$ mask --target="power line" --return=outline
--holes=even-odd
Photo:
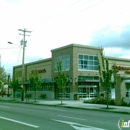
[[[58,17],[59,18],[66,14],[68,13],[65,13],[69,10],[70,11],[69,9],[71,9],[69,8],[80,2],[82,1],[80,0],[77,1],[71,4],[64,9],[66,10],[59,14],[56,14]],[[103,2],[104,1],[106,0],[102,0],[102,1],[96,3],[84,9],[79,11],[78,13],[80,13],[90,8],[92,8],[92,7],[97,5]],[[84,3],[79,6],[76,6],[76,9],[85,5],[86,4],[90,3],[92,0],[88,0],[88,1]],[[52,16],[56,15],[54,14],[52,15],[51,15],[47,17],[44,19],[42,19],[42,22],[46,20],[46,19],[49,20],[47,19],[52,18]],[[38,27],[41,23],[40,21],[38,25],[37,23]],[[34,30],[37,28],[38,28],[37,26]],[[73,10],[72,8],[71,11]],[[69,13],[70,13],[70,12],[69,11]],[[77,14],[76,13],[76,15],[77,15]],[[71,14],[71,16],[72,16],[72,15]],[[73,16],[74,16],[74,15],[73,14]],[[52,20],[51,19],[51,21],[52,21]],[[56,21],[57,21],[57,20],[56,19]]]
[[[21,47],[19,52],[17,64],[19,63],[19,62],[21,51],[22,48]]]
[[[73,6],[82,0],[77,0],[77,1],[71,4],[64,9],[67,9]],[[49,19],[50,18],[51,18],[56,14],[52,14],[50,15],[45,18],[44,18],[41,20],[42,22]],[[42,23],[40,21],[36,26],[38,26]],[[34,29],[32,30],[35,30],[37,28],[39,28],[37,27]],[[64,12],[63,11],[63,13],[64,13]]]
[[[80,6],[76,6],[76,9],[83,6],[82,6],[91,2],[91,0],[88,0],[88,1],[82,4]],[[66,13],[65,12],[67,12],[68,10],[66,10],[58,16],[61,16]],[[68,6],[66,9],[68,9],[70,7],[74,6],[77,2],[75,4],[72,4],[71,6]],[[72,7],[71,10],[73,10]],[[81,2],[81,0],[79,0]],[[69,11],[70,11],[70,10]]]
[[[20,47],[14,47],[12,48],[0,48],[1,49],[15,49]]]
[[[117,29],[110,32],[106,34],[101,35],[101,36],[94,38],[92,39],[95,40],[105,36],[109,35],[117,31],[123,29],[121,28],[119,29]],[[123,28],[124,29],[128,27],[130,27],[130,25],[128,25]],[[118,27],[120,27],[119,25]]]

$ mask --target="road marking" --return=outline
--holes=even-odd
[[[78,118],[66,116],[60,115],[57,116],[68,118],[76,119],[80,120],[84,120],[87,121],[87,119]]]
[[[9,121],[17,123],[28,126],[35,128],[38,128],[39,126],[34,125],[27,123],[15,120],[8,118],[0,116],[0,119],[8,120]]]
[[[51,108],[46,108],[50,110],[62,111],[67,111],[65,110],[55,109]]]
[[[99,128],[90,126],[84,125],[77,123],[73,122],[69,122],[60,120],[52,119],[52,120],[63,123],[68,124],[72,127],[77,130],[107,130],[105,129]]]
[[[11,107],[1,106],[0,107],[3,108],[9,108]]]

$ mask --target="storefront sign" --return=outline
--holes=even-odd
[[[126,74],[130,74],[130,70],[126,70],[125,72]]]
[[[130,67],[119,66],[115,66],[116,68],[117,73],[119,70],[124,70],[126,74],[130,74]],[[114,69],[114,66],[113,67]]]
[[[33,71],[31,72],[36,71],[39,73],[45,73],[46,71],[46,69],[42,69],[40,70],[31,70]]]
[[[130,70],[130,67],[118,66],[116,66],[116,69],[119,70]],[[114,66],[113,67],[114,69]]]

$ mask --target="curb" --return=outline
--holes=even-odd
[[[0,102],[4,102],[17,103],[31,104],[38,105],[48,106],[59,107],[71,108],[76,109],[88,110],[97,111],[109,112],[116,113],[126,114],[130,114],[130,112],[123,111],[113,110],[111,112],[111,110],[104,107],[104,108],[99,109],[91,108],[86,108],[88,107],[84,108],[80,107],[69,106],[65,106],[65,104],[61,105],[62,104],[41,104],[36,101],[35,103],[35,101],[31,102],[32,101],[28,102],[24,101],[10,100],[6,100],[2,99],[2,101],[0,98]]]

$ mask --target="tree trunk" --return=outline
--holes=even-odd
[[[15,101],[15,90],[13,90],[13,95]]]
[[[63,93],[63,89],[61,89],[61,106],[62,104],[62,99]]]
[[[36,89],[35,91],[35,103],[36,101]]]
[[[109,93],[107,89],[107,110],[109,106],[108,107],[109,103]]]
[[[24,89],[22,87],[22,91],[21,95],[22,93],[21,97],[21,101],[24,101]]]

